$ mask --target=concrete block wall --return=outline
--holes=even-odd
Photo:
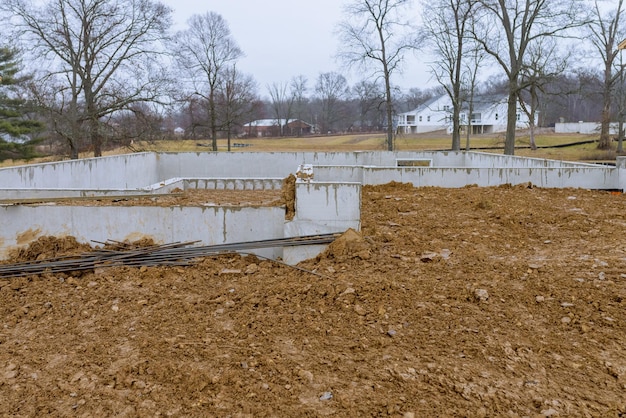
[[[184,189],[230,190],[281,190],[283,183],[283,178],[198,178],[184,180]]]

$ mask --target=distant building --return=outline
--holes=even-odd
[[[423,133],[444,130],[448,133],[452,133],[453,124],[451,99],[445,94],[428,101],[414,110],[397,115],[399,133]],[[506,97],[498,96],[475,96],[472,115],[468,115],[468,108],[462,109],[459,117],[461,127],[466,127],[471,121],[472,132],[476,134],[487,133],[505,132],[507,123],[507,112],[508,106]],[[518,107],[516,128],[521,129],[529,127],[529,120],[526,114]]]
[[[178,137],[183,136],[184,136],[186,130],[181,127],[176,127],[173,132],[174,132],[174,135]]]
[[[580,121],[578,122],[559,122],[555,124],[555,133],[568,133],[591,134],[599,134],[601,130],[601,122],[586,122]],[[609,135],[618,135],[619,131],[619,122],[612,122],[609,126]]]
[[[310,135],[314,130],[314,126],[299,119],[262,119],[253,121],[244,125],[244,134],[249,137],[276,137],[281,136],[281,124],[283,128],[283,136],[293,136]]]

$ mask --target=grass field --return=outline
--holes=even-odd
[[[359,151],[386,150],[385,134],[362,134],[295,138],[260,138],[231,140],[231,152],[311,151]],[[551,147],[594,140],[595,136],[575,134],[560,134],[548,133],[535,136],[538,150],[529,150],[529,136],[522,134],[518,134],[516,155],[532,157],[577,161],[615,161],[615,151],[597,151],[597,143],[591,143],[553,148]],[[394,149],[399,151],[424,150],[449,150],[451,146],[451,136],[443,134],[423,134],[419,135],[398,135],[395,140]],[[183,140],[136,144],[135,149],[145,151],[210,151],[210,141]],[[470,138],[470,149],[486,152],[503,153],[504,134],[491,134],[489,135],[477,135]],[[227,151],[227,140],[218,140],[218,151]],[[465,138],[462,138],[461,148],[465,149]],[[246,146],[235,147],[234,144],[242,144]]]
[[[372,134],[302,137],[235,139],[231,140],[231,152],[269,152],[292,151],[365,151],[386,150],[385,134]],[[518,132],[515,155],[530,157],[574,161],[615,162],[616,151],[602,151],[597,149],[597,143],[590,143],[559,147],[565,144],[573,144],[598,139],[593,135],[544,133],[537,135],[535,140],[539,149],[533,151],[529,147],[529,135]],[[206,152],[211,150],[211,139],[196,140],[175,140],[134,143],[131,149],[126,147],[107,151],[103,155],[113,155],[127,153],[148,151],[165,152]],[[436,150],[449,150],[451,146],[451,136],[443,134],[434,134],[398,135],[395,140],[394,149],[401,151]],[[470,149],[484,152],[503,153],[504,134],[483,134],[470,137]],[[14,160],[7,160],[0,162],[0,167],[55,161],[65,159],[63,156],[49,156],[28,161]],[[218,142],[218,151],[225,153],[228,149],[227,140],[221,138]],[[82,153],[81,158],[92,157],[90,153]],[[461,146],[465,149],[466,139],[462,137]]]

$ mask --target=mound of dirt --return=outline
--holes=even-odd
[[[283,180],[282,191],[282,200],[286,207],[286,214],[285,216],[286,220],[293,220],[295,213],[295,191],[296,179],[295,175],[291,174]]]
[[[362,188],[362,232],[348,231],[321,256],[301,263],[296,268],[258,258],[227,255],[203,259],[193,266],[101,268],[78,277],[56,274],[0,280],[0,403],[3,416],[100,416],[245,417],[262,416],[357,417],[620,417],[626,414],[626,197],[599,191],[518,187],[442,189],[397,184]]]
[[[32,242],[26,247],[14,251],[11,255],[11,261],[17,262],[32,261],[37,261],[66,256],[77,255],[92,250],[92,247],[88,244],[79,243],[75,237],[69,236],[61,237],[47,236],[43,236]]]
[[[344,233],[329,245],[325,251],[319,256],[322,257],[331,258],[339,262],[344,261],[350,258],[359,258],[363,260],[371,259],[370,246],[360,233],[351,228]]]

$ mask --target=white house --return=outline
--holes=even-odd
[[[425,103],[412,111],[407,112],[397,115],[398,121],[397,127],[399,133],[420,133],[431,132],[447,129],[452,125],[451,113],[452,109],[451,105],[451,101],[447,95],[443,95],[429,100]]]
[[[452,133],[452,102],[446,94],[432,99],[412,111],[398,114],[398,133],[423,133],[444,130],[448,133]],[[467,106],[462,109],[459,117],[461,126],[467,127],[468,118],[471,122],[472,130],[474,134],[505,132],[507,121],[507,98],[502,96],[475,96],[473,106],[473,112],[469,118]],[[517,129],[527,128],[529,124],[528,116],[518,107],[517,112]]]

